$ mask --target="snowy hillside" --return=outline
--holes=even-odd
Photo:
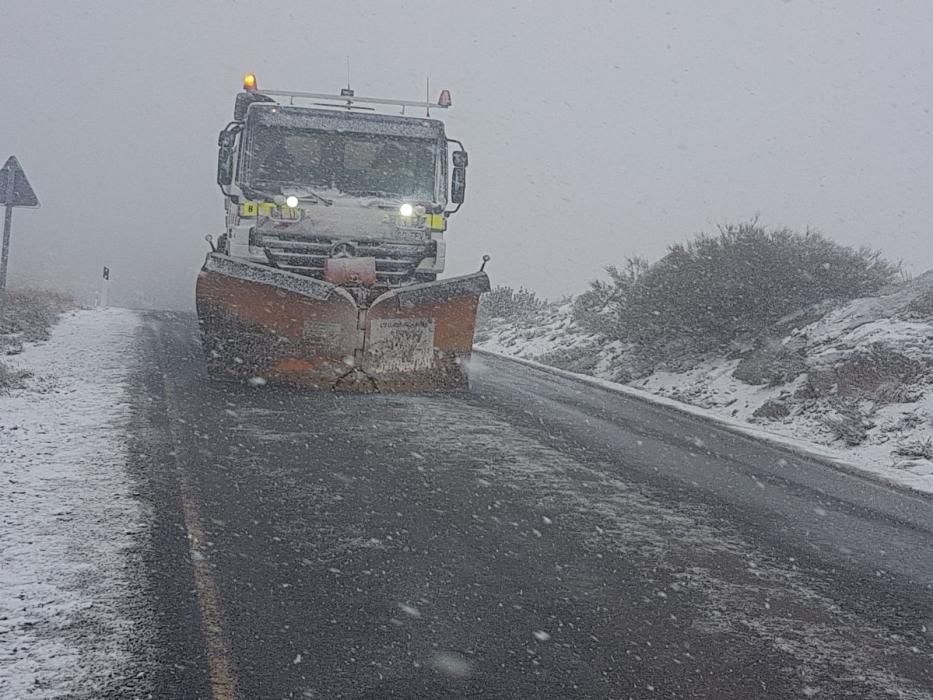
[[[784,319],[770,333],[751,339],[745,346],[697,357],[670,358],[660,366],[641,373],[629,345],[582,331],[574,322],[571,302],[547,305],[518,320],[490,319],[477,333],[478,347],[629,385],[659,395],[713,410],[723,417],[740,420],[772,432],[829,447],[848,462],[928,476],[933,487],[933,274],[932,270],[914,280],[873,297],[861,298],[840,306],[815,309],[799,318]]]

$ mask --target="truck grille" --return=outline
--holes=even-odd
[[[335,248],[344,244],[350,248],[354,257],[375,257],[377,281],[386,284],[398,284],[411,275],[423,258],[433,254],[433,242],[420,242],[402,243],[394,241],[365,240],[355,241],[323,237],[308,237],[278,233],[274,234],[259,234],[254,244],[264,248],[276,266],[296,273],[322,278],[326,259],[335,255]]]

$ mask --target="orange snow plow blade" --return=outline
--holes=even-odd
[[[216,377],[324,388],[392,391],[456,389],[467,385],[467,363],[472,345],[477,305],[481,294],[489,289],[488,277],[482,272],[451,279],[407,286],[387,291],[368,304],[345,288],[301,275],[212,253],[199,274],[196,292],[197,309],[210,374]],[[357,292],[364,297],[368,289]]]

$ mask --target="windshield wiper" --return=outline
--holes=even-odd
[[[398,201],[402,201],[401,196],[392,194],[379,190],[349,190],[345,193],[350,196],[359,197],[368,197],[387,200]]]
[[[282,196],[286,194],[284,190],[289,190],[289,194],[294,194],[297,196],[310,198],[315,202],[319,203],[325,206],[329,206],[333,205],[333,200],[327,198],[303,186],[299,185],[284,184],[277,189],[279,190],[244,186],[243,191],[248,197],[262,199],[273,200],[277,197]]]
[[[300,197],[303,196],[309,196],[313,198],[313,200],[326,206],[330,206],[333,205],[333,200],[329,199],[306,187],[307,186],[291,183],[286,183],[281,186],[282,194],[286,194],[284,190],[288,189],[293,190],[293,193]]]

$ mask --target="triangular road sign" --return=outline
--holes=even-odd
[[[0,171],[0,205],[19,207],[26,207],[39,208],[39,201],[20,164],[15,156],[11,156]]]

